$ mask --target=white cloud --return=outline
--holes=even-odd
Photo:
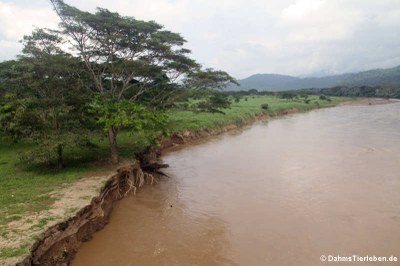
[[[0,0],[0,33],[8,40],[20,40],[24,34],[29,34],[32,30],[34,26],[39,27],[45,27],[49,26],[54,27],[57,23],[58,19],[56,15],[52,12],[51,8],[35,8],[19,6],[17,4],[1,2]]]
[[[14,59],[17,54],[21,52],[22,46],[19,42],[23,37],[25,35],[30,33],[36,27],[53,27],[57,24],[58,18],[50,8],[37,7],[37,8],[28,7],[12,3],[0,1],[0,60],[7,60]]]
[[[0,57],[1,61],[4,60],[10,60],[15,58],[15,55],[19,53],[22,48],[22,45],[14,41],[0,40]]]
[[[348,8],[346,6],[334,1],[316,0],[301,0],[283,10],[280,22],[280,24],[289,34],[289,40],[294,41],[304,41],[308,42],[319,41],[334,41],[343,40],[350,37],[357,28],[362,19],[360,11]]]
[[[301,22],[303,19],[316,14],[326,2],[325,0],[299,0],[292,4],[285,8],[282,13],[284,18],[288,20],[292,20],[296,22]]]

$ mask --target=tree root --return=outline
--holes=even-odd
[[[161,168],[165,168],[169,165],[156,163],[152,164],[148,164],[142,167],[139,161],[135,160],[132,164],[126,165],[118,169],[119,182],[118,183],[118,193],[117,198],[119,199],[124,197],[128,195],[132,190],[135,195],[137,190],[137,189],[141,187],[145,184],[151,184],[157,183],[157,175],[168,176],[157,169]],[[122,196],[122,191],[125,191]]]

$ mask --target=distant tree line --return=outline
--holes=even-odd
[[[282,91],[278,92],[264,91],[259,91],[255,89],[248,90],[232,91],[225,91],[224,93],[233,97],[240,97],[252,95],[271,95],[280,96],[286,99],[291,98],[295,98],[296,96],[307,95],[323,95],[327,96],[350,97],[366,97],[389,98],[400,98],[400,85],[386,85],[384,86],[353,86],[355,87],[338,86],[330,88],[313,88],[293,90]]]
[[[308,89],[304,89],[292,91],[298,94],[317,95],[337,96],[348,97],[367,97],[390,98],[400,98],[400,86],[392,85],[387,85],[385,86],[358,86],[354,87],[336,86],[337,87],[318,89],[314,88]]]

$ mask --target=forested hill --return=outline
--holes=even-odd
[[[241,80],[239,80],[240,86],[229,86],[226,90],[247,90],[252,89],[274,91],[292,90],[306,88],[325,88],[337,86],[347,86],[351,87],[356,86],[377,86],[399,84],[400,86],[400,66],[388,69],[378,69],[360,72],[329,76],[315,78],[317,77],[301,78],[287,75],[269,74],[257,74]]]

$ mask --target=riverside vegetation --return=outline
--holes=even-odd
[[[157,145],[156,137],[176,132],[211,130],[231,124],[241,124],[262,112],[271,115],[282,113],[290,109],[304,111],[316,108],[333,106],[350,98],[311,96],[298,96],[293,94],[269,95],[256,95],[252,92],[242,95],[220,91],[230,83],[236,84],[236,80],[224,71],[204,68],[188,56],[190,51],[182,47],[186,41],[178,34],[169,31],[153,21],[141,21],[100,8],[94,13],[84,12],[59,0],[50,0],[61,21],[59,29],[37,29],[31,34],[24,37],[22,54],[17,59],[0,63],[0,264],[14,262],[8,259],[26,255],[35,239],[51,224],[62,220],[76,212],[78,208],[67,205],[55,207],[61,189],[67,189],[85,176],[89,176],[115,168],[121,161],[120,157],[131,159],[149,147]],[[48,212],[55,208],[64,208],[63,212],[56,214]],[[81,196],[87,200],[94,196],[94,192]]]

